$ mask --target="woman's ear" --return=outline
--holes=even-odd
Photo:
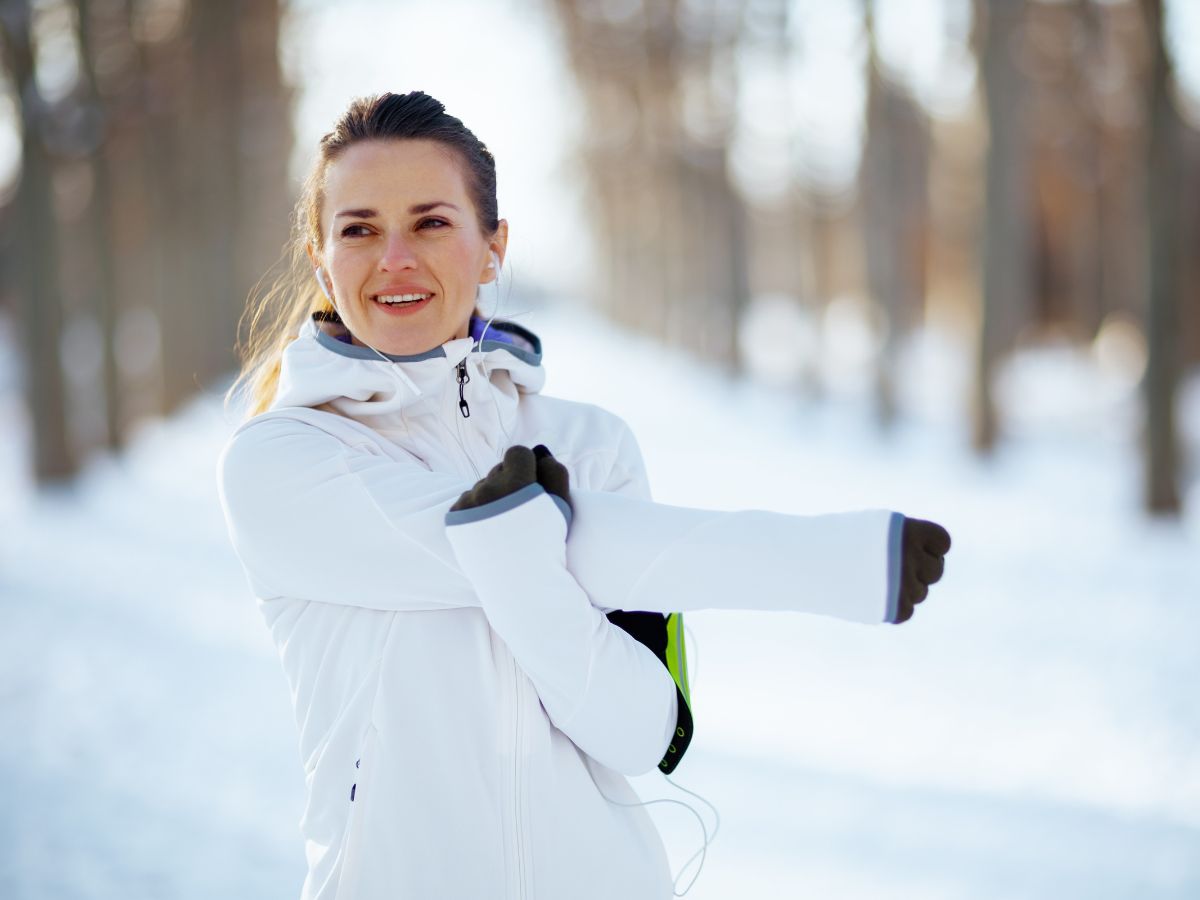
[[[314,276],[318,284],[321,291],[334,309],[336,312],[336,303],[333,296],[332,287],[324,270],[321,262],[310,242],[304,246],[313,267]]]
[[[508,233],[508,222],[502,218],[498,224],[497,230],[489,241],[489,259],[479,283],[487,283],[497,279],[504,260],[506,250]]]

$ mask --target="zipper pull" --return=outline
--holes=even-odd
[[[459,387],[459,408],[461,413],[464,418],[468,418],[470,415],[469,405],[465,399],[465,386],[471,380],[467,370],[465,359],[458,363],[457,368],[457,380]]]

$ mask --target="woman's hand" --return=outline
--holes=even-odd
[[[506,450],[503,459],[469,490],[463,493],[450,509],[456,511],[476,508],[503,498],[536,482],[547,492],[560,498],[570,506],[569,474],[565,466],[556,460],[547,446],[539,444],[532,449],[521,445],[515,445]]]
[[[951,545],[950,535],[945,528],[933,522],[906,517],[902,527],[901,550],[901,571],[898,614],[895,623],[903,623],[912,617],[915,605],[926,599],[929,586],[940,579],[944,570],[944,557]]]

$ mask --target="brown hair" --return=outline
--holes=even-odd
[[[352,145],[369,140],[434,140],[454,150],[464,169],[465,180],[484,236],[489,237],[499,228],[495,162],[489,150],[460,120],[447,114],[443,104],[420,91],[403,94],[388,93],[355,99],[328,134],[320,140],[318,156],[306,180],[292,215],[292,237],[279,265],[282,271],[274,280],[264,275],[265,289],[253,291],[241,321],[247,337],[237,348],[243,367],[226,395],[226,402],[245,392],[247,417],[266,411],[276,394],[283,351],[296,336],[303,323],[315,312],[335,314],[332,305],[316,284],[306,247],[322,248],[322,235],[320,223],[327,167]]]

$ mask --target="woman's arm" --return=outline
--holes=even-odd
[[[567,470],[543,448],[512,447],[499,465],[454,504],[447,516],[447,532],[459,562],[475,586],[490,622],[535,686],[551,720],[585,752],[609,766],[632,775],[656,765],[669,774],[681,759],[692,736],[685,667],[672,665],[671,645],[682,663],[682,621],[653,613],[615,611],[606,616],[598,612],[564,564],[570,493]],[[621,492],[648,493],[643,474],[640,481],[612,477],[611,471],[602,486]],[[559,515],[542,511],[547,493],[561,511]]]
[[[443,518],[453,501],[472,485],[455,476],[431,472],[415,460],[396,460],[365,443],[359,450],[306,421],[267,417],[242,428],[226,448],[220,464],[221,496],[232,539],[258,597],[286,596],[390,610],[479,606],[475,589],[462,570],[446,537]],[[875,511],[806,517],[764,512],[723,512],[671,507],[621,493],[573,490],[574,519],[566,546],[566,567],[597,608],[670,612],[715,608],[812,612],[868,623],[894,621],[899,574],[899,514]],[[623,442],[625,456],[637,449],[630,439]],[[628,462],[617,465],[635,479]]]
[[[640,774],[661,763],[676,725],[676,686],[670,674],[652,651],[611,622],[593,604],[567,569],[565,548],[569,507],[551,497],[537,481],[535,457],[527,447],[511,447],[502,462],[460,499],[446,516],[446,531],[459,563],[475,587],[489,622],[535,687],[550,720],[583,751],[609,767],[628,774]]]
[[[222,497],[235,543],[260,597],[277,594],[387,609],[428,609],[479,604],[535,687],[550,718],[582,750],[605,765],[630,775],[658,766],[677,724],[676,689],[670,674],[651,650],[608,621],[565,569],[565,527],[556,508],[548,522],[528,529],[521,514],[497,518],[501,536],[486,541],[482,552],[464,556],[477,565],[461,565],[446,538],[445,511],[469,485],[425,470],[421,465],[350,450],[344,442],[306,424],[278,417],[242,430],[223,455],[221,470]]]
[[[430,471],[416,460],[396,460],[383,455],[366,440],[356,449],[317,424],[334,414],[303,410],[294,418],[267,414],[241,426],[224,449],[218,465],[219,492],[231,539],[256,595],[265,599],[280,596],[392,611],[480,606],[474,588],[461,570],[445,537],[444,516],[450,505],[469,484],[458,477]]]

